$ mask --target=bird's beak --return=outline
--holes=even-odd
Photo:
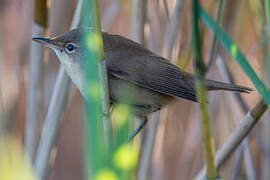
[[[40,38],[36,37],[38,38],[32,38],[32,40],[43,44],[45,45],[50,43],[50,39],[46,38]]]
[[[32,38],[33,41],[38,42],[53,49],[57,47],[58,46],[54,43],[53,42],[53,41],[48,38],[42,38],[36,37],[38,38]]]

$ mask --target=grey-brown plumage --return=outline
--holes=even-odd
[[[114,91],[122,91],[117,89],[119,81],[125,81],[125,85],[118,87],[122,88],[129,84],[135,85],[133,89],[136,89],[132,99],[133,99],[132,103],[136,106],[143,107],[138,114],[143,114],[160,109],[164,105],[176,98],[182,98],[193,101],[196,101],[196,95],[193,83],[193,75],[181,70],[176,66],[170,63],[168,60],[153,53],[139,44],[121,36],[117,35],[111,35],[103,32],[104,51],[109,77],[110,91],[114,92],[109,95],[115,99],[121,98],[121,93],[118,97],[114,97],[117,93]],[[249,92],[251,89],[241,86],[209,80],[204,80],[208,90],[227,90],[241,92]]]
[[[134,114],[140,116],[144,116],[151,112],[157,111],[164,105],[177,98],[182,98],[196,102],[196,95],[193,83],[193,75],[183,71],[162,57],[157,55],[145,48],[141,45],[130,40],[122,36],[103,33],[104,53],[107,67],[109,90],[110,99],[112,103],[119,102],[129,103],[133,106]],[[69,74],[79,89],[83,91],[79,81],[81,74],[74,72],[85,71],[85,66],[81,65],[89,59],[83,57],[82,55],[80,38],[82,34],[82,30],[73,30],[61,36],[51,39],[37,38],[33,39],[46,44],[55,50],[60,60],[65,66]],[[246,87],[209,80],[204,80],[208,90],[226,90],[240,92],[248,92],[252,89]],[[70,43],[75,45],[75,49],[71,54],[67,48]],[[72,61],[74,66],[67,65],[67,61]],[[76,71],[72,68],[78,66]],[[60,53],[66,53],[64,55]]]

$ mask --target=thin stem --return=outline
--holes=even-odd
[[[139,180],[143,180],[148,179],[148,176],[150,168],[152,158],[152,154],[155,142],[155,138],[157,133],[159,124],[160,122],[161,114],[168,112],[166,111],[161,112],[163,113],[158,112],[154,113],[152,117],[153,117],[151,127],[150,125],[148,131],[146,134],[146,139],[143,146],[141,158],[140,156],[140,162],[138,173],[138,178]],[[185,0],[177,0],[171,17],[170,17],[168,25],[166,31],[165,36],[165,40],[164,45],[162,51],[162,55],[169,60],[170,60],[172,52],[173,47],[175,43],[175,39],[177,39],[177,34],[179,33],[183,9],[182,11]],[[165,117],[168,117],[167,116],[165,113]]]
[[[212,134],[211,129],[211,124],[209,118],[209,112],[207,104],[206,88],[205,87],[203,79],[205,72],[205,68],[201,53],[201,41],[199,27],[199,4],[198,0],[193,0],[192,3],[192,16],[193,30],[192,34],[193,40],[193,57],[195,61],[194,63],[195,65],[196,70],[195,75],[195,86],[197,97],[197,99],[199,103],[201,111],[202,129],[202,134],[204,142],[206,164],[207,168],[207,177],[211,179],[214,179],[218,177],[214,159],[215,155],[215,151]]]
[[[61,65],[57,76],[55,85],[50,103],[43,127],[39,145],[38,148],[35,163],[35,168],[36,174],[39,180],[44,180],[47,170],[50,156],[59,127],[60,122],[60,118],[68,98],[68,94],[70,86],[70,79],[63,66]],[[71,29],[78,27],[81,13],[82,5],[82,0],[79,0],[77,5],[72,23]]]
[[[25,125],[25,145],[26,151],[32,161],[34,161],[36,149],[38,144],[39,130],[40,125],[41,121],[41,115],[42,93],[42,84],[44,64],[43,62],[44,52],[44,47],[40,44],[33,42],[31,43],[30,60],[30,68],[29,81],[28,94],[27,115]],[[42,37],[45,35],[45,31],[47,23],[47,1],[35,0],[34,18],[34,22],[32,24],[32,35],[38,37]]]
[[[267,110],[267,106],[262,98],[251,110],[250,109],[239,125],[234,131],[229,138],[222,146],[217,152],[215,157],[215,161],[218,169],[222,166],[232,153],[242,141],[249,133],[258,122],[259,120],[266,111]],[[195,179],[197,180],[201,180],[205,179],[206,173],[206,167],[204,167],[197,175]]]
[[[0,135],[1,137],[4,132],[6,128],[5,123],[6,125],[5,119],[4,121],[4,117],[3,119],[2,116],[5,112],[4,102],[3,99],[2,84],[2,80],[0,77],[0,120],[1,118],[0,123]],[[2,69],[3,66],[2,62],[4,61],[1,61],[0,64],[0,75],[2,75]],[[3,55],[2,48],[0,48],[0,58],[3,59]],[[0,37],[2,40],[3,36],[2,37],[2,32],[0,29]],[[2,45],[3,41],[1,42],[0,43],[0,47],[4,46]],[[0,18],[1,21],[3,19],[1,18]],[[1,1],[0,4],[1,6]],[[4,76],[0,76],[2,77]]]
[[[217,38],[218,35],[217,32],[214,32],[214,36],[211,44],[210,52],[209,55],[210,53],[208,64],[206,67],[206,73],[209,70],[214,60],[216,48]],[[217,17],[216,20],[217,24],[220,24],[221,22],[221,17],[223,10],[222,12],[223,8],[223,0],[219,0],[218,3],[217,13]]]
[[[170,60],[171,58],[172,51],[180,29],[181,20],[182,18],[183,8],[185,0],[177,0],[175,5],[174,10],[167,26],[167,28],[165,34],[164,42],[163,51],[162,53],[164,57]]]
[[[131,35],[133,40],[141,44],[144,44],[144,29],[145,19],[146,1],[144,0],[133,0],[132,3],[132,12],[131,29]]]
[[[168,4],[167,0],[163,0],[163,3],[166,15],[166,18],[169,19],[169,11]]]
[[[267,40],[265,46],[262,47],[263,52],[263,56],[264,62],[263,61],[264,69],[263,67],[264,73],[264,80],[266,85],[270,86],[270,58],[269,60],[270,54],[270,42],[269,44],[270,36],[270,0],[266,0],[265,2],[264,0],[264,6],[265,4],[267,5],[262,7],[266,7],[265,12],[264,10],[266,16],[262,16],[264,17],[262,18],[267,20],[267,22],[263,21],[261,28],[262,28],[262,34],[261,38],[263,39],[266,35]],[[270,160],[269,156],[270,152],[270,145],[269,141],[270,135],[270,115],[268,112],[266,118],[265,116],[265,121],[263,121],[262,131],[262,138],[259,138],[259,143],[260,141],[264,148],[263,147],[265,153],[263,159],[262,157],[261,166],[262,166],[261,177],[263,179],[268,179],[270,175],[269,169],[270,167]],[[265,26],[266,28],[266,34],[265,31]]]
[[[114,0],[105,11],[102,18],[102,28],[106,30],[108,30],[110,28],[114,21],[120,9],[121,5],[121,4],[120,0]]]
[[[247,113],[249,109],[247,105],[247,104],[243,98],[240,93],[234,93],[234,95],[240,104],[240,105],[242,112]],[[226,61],[222,61],[223,65],[223,70],[225,71],[227,78],[228,82],[231,82],[229,83],[235,84],[235,82],[234,77],[233,77],[231,72],[230,72]]]
[[[48,167],[51,152],[54,144],[55,138],[57,134],[57,130],[59,129],[61,115],[67,100],[68,94],[69,91],[65,90],[70,86],[70,80],[68,75],[67,75],[63,66],[61,66],[57,77],[52,97],[49,106],[48,112],[45,119],[45,123],[44,123],[40,140],[37,152],[35,163],[35,169],[38,179],[41,180],[45,179],[46,174]]]
[[[242,171],[241,167],[242,169],[243,155],[243,146],[239,146],[236,151],[234,155],[234,160],[233,164],[232,169],[231,179],[233,180],[237,180],[239,176],[242,172]]]
[[[145,180],[149,179],[149,174],[151,162],[153,151],[153,149],[157,132],[160,118],[160,111],[157,112],[153,114],[153,119],[158,121],[156,122],[158,123],[153,123],[150,127],[146,133],[146,136],[142,146],[141,147],[141,155],[138,168],[138,172],[137,179],[140,180]]]
[[[101,106],[103,115],[102,117],[103,125],[104,129],[105,141],[107,148],[109,154],[112,148],[113,140],[112,128],[112,124],[111,120],[109,116],[109,99],[108,84],[107,75],[106,64],[105,60],[101,60],[103,61],[99,61],[98,66],[100,81],[101,101]]]
[[[242,145],[242,148],[244,155],[246,171],[248,176],[248,179],[255,180],[256,178],[256,173],[254,169],[254,165],[250,148],[249,143],[248,137],[246,137],[243,141],[241,147]],[[232,92],[228,92],[232,107],[232,110],[237,124],[240,124],[240,117],[241,111],[233,94]],[[225,81],[229,82],[229,79],[225,69],[223,61],[220,56],[219,58],[218,56],[217,61],[218,68],[221,73],[222,77]],[[241,153],[240,156],[242,156]],[[236,163],[239,164],[241,163]]]
[[[258,127],[259,126],[255,126],[253,130],[254,135],[263,152],[264,152],[266,155],[268,151],[269,152],[268,148],[267,148],[265,143],[263,141],[261,136],[262,136],[259,131],[260,131]],[[240,105],[242,112],[244,112],[246,114],[248,112],[249,108],[246,102],[243,98],[241,94],[239,93],[234,93],[234,95]],[[228,80],[230,83],[235,84],[235,81],[233,76],[228,67],[227,62],[228,61],[222,61],[223,63],[223,69],[226,73]]]

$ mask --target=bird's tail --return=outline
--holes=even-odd
[[[205,84],[207,88],[207,90],[225,90],[230,91],[241,92],[248,93],[252,91],[252,89],[247,87],[237,85],[229,83],[225,83],[212,80],[209,80],[205,79]],[[184,75],[186,82],[188,82],[193,88],[194,86],[194,76],[192,74],[185,72],[184,71],[185,75],[185,77]]]
[[[239,92],[250,93],[248,92],[252,91],[252,89],[247,87],[237,85],[228,83],[219,82],[211,80],[205,80],[205,84],[208,90],[225,90]]]

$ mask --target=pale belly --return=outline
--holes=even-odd
[[[174,99],[174,98],[149,89],[143,87],[137,86],[127,81],[121,80],[118,79],[112,76],[109,76],[108,79],[110,98],[113,104],[114,103],[126,103],[131,105],[133,113],[138,116],[145,116],[149,113],[157,111],[161,109],[161,107],[167,104],[172,100]]]

